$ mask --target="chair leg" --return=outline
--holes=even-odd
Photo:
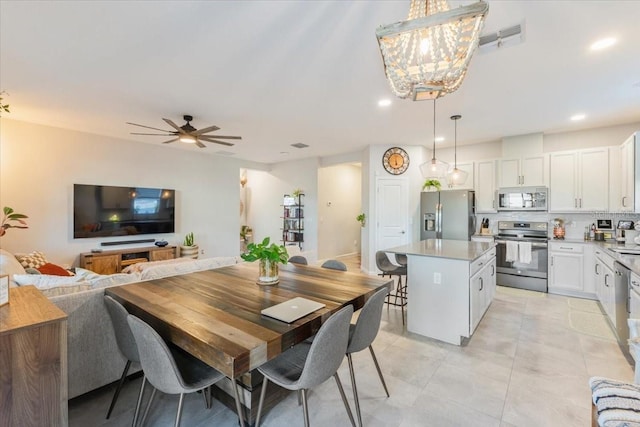
[[[106,416],[106,419],[109,419],[110,416],[117,400],[120,392],[124,383],[125,382],[128,371],[131,365],[131,361],[127,360],[125,367],[121,376],[120,380],[116,389]]]
[[[297,390],[298,406],[301,406],[302,403],[301,392],[302,394],[301,390]]]
[[[201,390],[202,397],[203,396],[205,404],[205,409],[209,409],[210,407],[210,402],[208,396],[208,391],[210,388],[211,387],[207,387]]]
[[[301,391],[303,406],[304,422],[304,426],[306,427],[310,427],[308,410],[307,396],[306,389],[302,389]]]
[[[354,419],[343,388],[337,372],[333,375],[335,380],[341,396],[351,423],[353,427],[356,427],[355,421]]]
[[[350,374],[355,403],[356,409],[356,413],[358,421],[358,425],[361,427],[363,426],[360,407],[359,402],[359,398],[358,396],[356,383],[354,370],[352,360],[352,354],[347,352],[347,356]]]
[[[238,391],[238,386],[235,379],[231,379],[232,385],[234,391],[234,395],[237,413],[239,419],[239,423],[241,427],[244,427],[244,419]]]
[[[369,349],[376,368],[380,379],[385,390],[387,397],[390,397],[387,387],[380,368],[372,346],[373,345],[369,345]]]
[[[138,417],[141,404],[143,397],[146,380],[146,376],[143,376],[142,383],[140,388],[139,395],[135,411],[133,420],[132,427],[136,427]]]
[[[258,411],[256,419],[255,427],[259,427],[262,409],[267,387],[268,379],[264,376],[260,396],[258,407]]]
[[[157,389],[153,387],[153,390],[144,412],[140,425],[141,427],[145,425],[144,424],[155,396]]]
[[[180,425],[182,410],[183,407],[184,393],[181,393],[180,396],[179,400],[177,413],[175,422],[174,427],[179,427]]]

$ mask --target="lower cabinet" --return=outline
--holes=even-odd
[[[492,258],[489,254],[484,256],[483,265],[480,270],[475,273],[470,279],[470,334],[473,334],[479,323],[494,297],[496,288],[496,260],[494,251]]]
[[[550,293],[555,293],[569,295],[581,296],[584,292],[584,244],[576,243],[571,243],[549,242],[548,289]]]
[[[596,294],[602,308],[614,327],[616,327],[615,303],[615,275],[614,266],[615,260],[601,249],[595,249],[595,256],[596,262],[595,266],[596,286]]]
[[[635,273],[631,273],[630,280],[630,318],[635,319],[640,319],[640,276],[636,275]]]

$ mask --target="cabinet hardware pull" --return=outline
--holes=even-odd
[[[551,260],[551,266],[555,265],[554,264],[554,258],[552,255]]]
[[[577,208],[577,198],[574,198],[574,207]]]
[[[598,268],[599,264],[595,264],[595,274],[598,275],[599,275],[599,273]]]
[[[626,207],[626,200],[627,196],[623,196],[622,199],[622,206],[625,207]]]
[[[481,277],[479,278],[480,282],[480,286],[481,284],[479,291],[482,291],[483,289],[483,278]]]
[[[492,272],[491,276],[494,276],[495,272],[495,267],[494,265],[490,266],[492,267]]]
[[[583,199],[579,198],[579,207],[582,208],[582,200]]]
[[[639,286],[638,282],[634,280],[632,280],[631,283],[635,286]]]
[[[605,286],[609,287],[608,282],[607,284],[607,279],[609,275],[610,274],[605,274],[604,281]]]
[[[572,250],[574,250],[574,248],[570,247],[559,247],[559,249]]]

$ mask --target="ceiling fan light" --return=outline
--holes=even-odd
[[[180,142],[189,143],[196,143],[196,138],[190,135],[181,135],[179,138]]]

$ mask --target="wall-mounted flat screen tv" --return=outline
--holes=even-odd
[[[89,238],[167,233],[175,233],[175,190],[167,189],[74,184],[74,238]]]

